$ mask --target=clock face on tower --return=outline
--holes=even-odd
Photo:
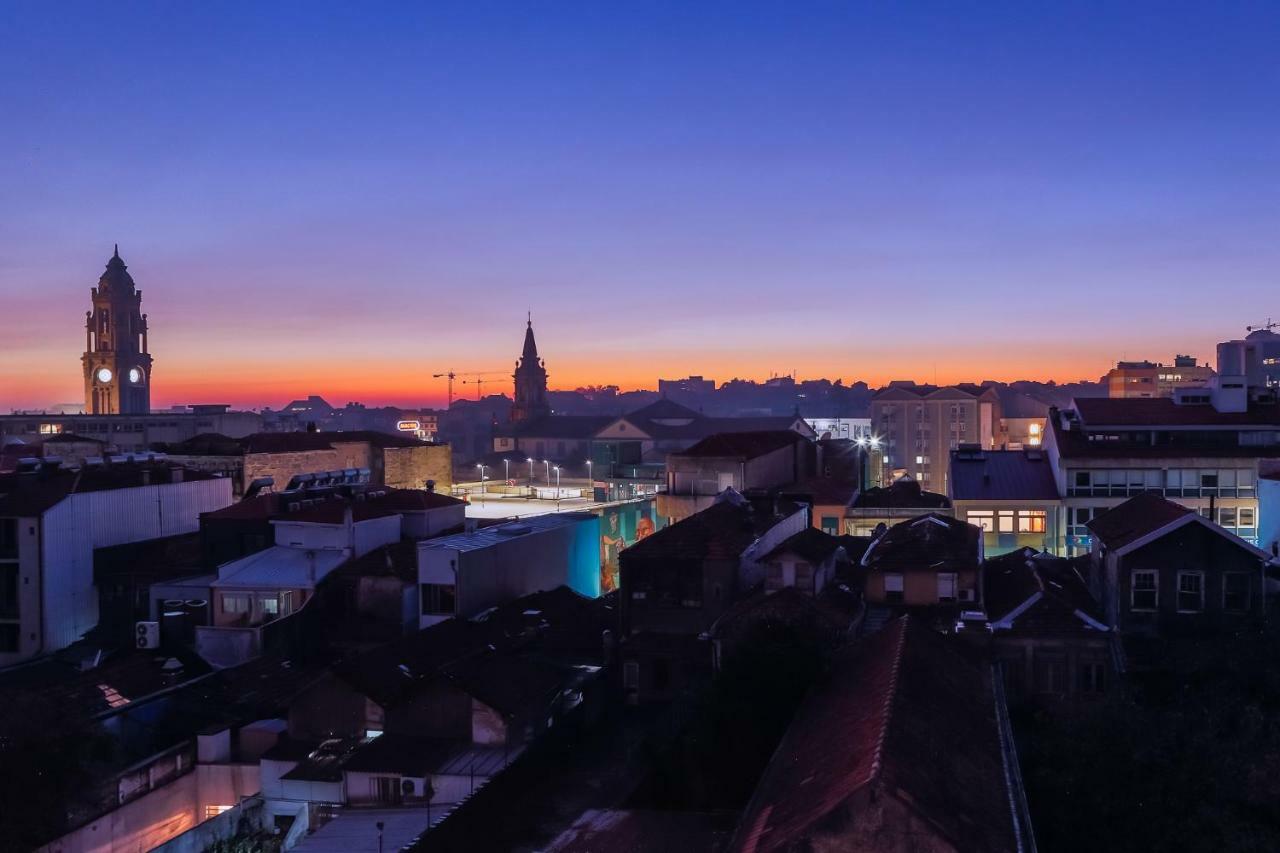
[[[112,372],[109,368],[103,367],[97,371],[97,377],[100,382],[105,383],[110,382],[114,376]]]
[[[142,371],[138,368],[135,367],[130,369],[128,373],[128,378],[131,383],[136,384],[141,383],[143,376]]]

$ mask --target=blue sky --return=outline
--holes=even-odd
[[[119,242],[151,313],[157,403],[213,399],[272,405],[307,391],[369,402],[433,399],[444,394],[429,372],[507,368],[518,352],[525,311],[531,308],[555,386],[600,382],[652,387],[658,375],[693,372],[724,379],[781,372],[881,380],[1099,376],[1115,358],[1211,357],[1212,344],[1274,313],[1280,242],[1280,4],[783,3],[61,4],[6,2],[0,17],[0,408],[79,398],[83,310],[114,242]]]

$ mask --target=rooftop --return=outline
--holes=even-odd
[[[929,513],[894,525],[878,538],[864,554],[862,562],[868,569],[880,571],[908,569],[944,569],[961,570],[978,568],[982,531],[977,527],[944,515]]]
[[[873,849],[874,827],[862,828],[858,815],[869,807],[868,799],[891,796],[920,818],[920,824],[952,850],[1015,851],[1019,848],[1014,822],[989,668],[969,658],[949,640],[905,616],[838,654],[826,679],[811,691],[794,718],[742,816],[729,850],[745,853],[821,849]],[[921,839],[921,847],[934,847]]]
[[[212,473],[189,470],[162,462],[126,462],[83,467],[77,470],[49,469],[0,475],[0,516],[39,515],[72,494],[215,479]]]
[[[1082,573],[1090,559],[1088,555],[1070,559],[1039,553],[1028,547],[987,560],[984,564],[984,601],[989,622],[998,630],[1006,630],[1024,634],[1059,636],[1066,634],[1106,632],[1107,628],[1105,613],[1090,593]]]
[[[825,561],[843,544],[840,538],[826,533],[819,529],[810,526],[793,535],[779,544],[761,559],[767,561],[783,554],[793,554],[803,557],[810,563],[819,564]]]
[[[1179,404],[1170,398],[1076,398],[1073,402],[1076,411],[1088,429],[1108,427],[1134,427],[1157,428],[1161,426],[1221,428],[1236,426],[1268,426],[1280,428],[1280,403],[1262,404],[1251,404],[1246,412],[1219,412],[1211,404]]]
[[[1120,548],[1194,512],[1186,507],[1168,500],[1157,494],[1149,492],[1133,497],[1089,521],[1087,525],[1095,537],[1109,548],[1114,549]]]
[[[969,450],[963,449],[951,451],[949,484],[952,498],[956,500],[1044,500],[1055,501],[1059,498],[1056,480],[1047,457],[1041,450]]]
[[[706,853],[720,849],[732,830],[734,814],[723,812],[699,812],[656,810],[589,809],[582,813],[572,825],[553,840],[545,849],[546,853],[600,853],[604,851],[626,851],[630,853],[673,853],[677,851],[702,851]]]
[[[773,430],[757,432],[735,432],[717,433],[702,439],[687,449],[671,454],[675,458],[728,458],[740,460],[748,460],[763,456],[778,450],[792,446],[805,439],[794,431],[786,430]]]
[[[628,563],[655,560],[736,560],[758,537],[776,522],[776,517],[759,512],[739,497],[737,501],[719,499],[709,507],[662,529],[630,546],[621,553],[620,559]]]
[[[276,545],[219,566],[218,579],[211,585],[215,588],[244,589],[309,589],[348,559],[346,552],[341,550],[322,550],[294,548]]]
[[[470,533],[459,533],[421,542],[419,548],[446,549],[462,551],[473,551],[512,541],[518,538],[576,524],[597,520],[597,516],[588,512],[566,512],[524,517],[518,520],[479,529]]]
[[[918,509],[922,510],[951,508],[951,500],[944,495],[923,490],[919,482],[909,478],[903,478],[886,487],[874,487],[858,492],[851,506],[856,509]]]

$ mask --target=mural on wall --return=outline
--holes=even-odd
[[[601,533],[600,537],[601,565],[601,594],[607,593],[619,588],[619,552],[652,534],[665,525],[665,519],[658,517],[652,500],[644,500],[601,509]]]

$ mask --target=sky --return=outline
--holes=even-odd
[[[1178,351],[1211,360],[1214,345],[1280,312],[1280,3],[775,2],[90,3],[0,2],[0,410],[82,400],[83,312],[115,242],[143,293],[154,363],[152,405],[213,402],[276,407],[300,395],[405,405],[443,402],[445,371],[510,371],[530,311],[554,389],[595,383],[654,388],[658,377],[762,378],[781,373],[872,382],[1098,378],[1117,358],[1168,360]]]

